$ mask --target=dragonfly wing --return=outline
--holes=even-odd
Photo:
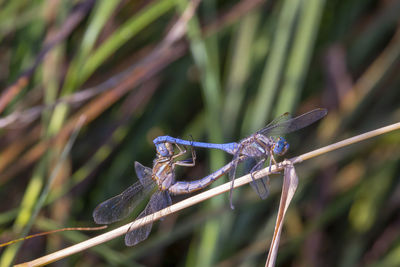
[[[171,205],[172,204],[172,200],[170,195],[168,191],[164,191],[163,194],[164,192],[164,199],[165,199],[164,203],[168,204],[164,207],[160,209],[160,210],[166,207]]]
[[[327,113],[327,109],[318,108],[303,114],[299,116],[294,118],[290,118],[290,114],[286,113],[282,115],[273,121],[264,128],[258,131],[257,133],[260,133],[266,136],[275,136],[292,132],[298,130],[307,126],[319,120],[324,117]]]
[[[264,129],[269,128],[275,127],[275,126],[283,123],[287,121],[292,118],[290,113],[288,112],[286,112],[272,120]]]
[[[269,193],[269,177],[267,176],[265,176],[259,179],[254,179],[250,184],[253,190],[259,195],[261,199],[265,199],[268,197]],[[260,159],[254,166],[251,170],[250,173],[252,173],[252,174],[262,169],[264,165],[265,159]]]
[[[269,196],[269,177],[267,176],[265,176],[250,183],[250,184],[254,191],[258,194],[260,198],[264,200],[265,199]]]
[[[143,185],[138,182],[128,188],[120,194],[101,203],[96,207],[93,213],[93,217],[95,222],[99,224],[109,224],[121,220],[129,215],[144,196],[145,192]]]
[[[140,214],[136,219],[142,218],[160,210],[165,208],[170,205],[171,201],[169,194],[165,191],[161,192],[162,191],[158,191],[153,194],[149,202],[144,210]],[[144,240],[148,238],[152,227],[152,222],[149,223],[126,234],[125,239],[125,244],[128,246],[133,246]]]
[[[147,224],[130,232],[128,232],[125,236],[125,244],[128,246],[133,246],[142,241],[146,239],[147,239],[152,227],[152,222],[151,222]],[[151,203],[149,202],[145,208],[138,216],[136,219],[139,219],[144,217],[152,213]]]
[[[154,211],[158,211],[163,209],[171,205],[172,203],[171,197],[168,191],[163,191],[162,194],[162,200],[158,202],[155,202],[153,208]],[[164,219],[164,217],[159,220],[161,221],[165,220]]]
[[[137,182],[128,188],[120,194],[99,204],[94,211],[93,214],[94,221],[99,224],[109,224],[123,219],[127,217],[133,210],[143,199],[146,196],[153,191],[156,187],[156,185],[151,178],[152,172],[150,168],[144,166],[137,162],[135,162],[135,166],[138,178],[139,178],[140,182]]]
[[[272,131],[276,131],[277,126],[284,124],[292,118],[290,113],[288,112],[285,113],[279,116],[273,120],[263,128],[257,131],[257,133],[260,133],[266,135],[266,133],[270,133]]]
[[[152,176],[152,169],[143,165],[140,163],[136,161],[135,162],[135,170],[140,182],[144,186],[146,186],[153,183]]]

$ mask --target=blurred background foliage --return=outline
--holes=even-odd
[[[1,0],[0,5],[0,200],[1,243],[31,233],[71,226],[93,226],[92,213],[97,204],[121,192],[136,180],[134,160],[151,167],[155,154],[152,139],[162,134],[210,142],[231,142],[247,136],[275,117],[287,111],[300,114],[318,107],[328,108],[329,114],[323,121],[288,136],[291,146],[287,158],[400,120],[399,60],[400,48],[400,1],[344,0],[220,1],[202,0],[183,36],[176,35],[170,43],[165,37],[188,4],[183,0],[135,1],[53,0],[45,1]],[[399,132],[394,132],[314,159],[296,166],[301,183],[286,217],[277,266],[400,266],[400,238]],[[276,216],[282,179],[280,174],[271,177],[271,196],[263,202],[248,186],[234,191],[235,210],[229,210],[227,193],[157,222],[148,240],[134,247],[126,247],[120,238],[55,263],[61,266],[264,266]],[[99,233],[70,232],[31,240],[1,250],[0,266],[33,259],[86,239]],[[224,165],[231,157],[221,152],[198,149],[198,160],[195,168],[177,168],[177,180],[194,180],[202,177]],[[72,149],[63,151],[82,116],[85,120]]]

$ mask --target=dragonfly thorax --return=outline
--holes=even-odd
[[[156,159],[154,162],[153,170],[152,174],[152,178],[156,183],[160,191],[164,191],[168,189],[171,185],[175,183],[174,170],[174,166],[168,161],[161,161]]]
[[[265,136],[260,134],[256,134],[249,137],[241,141],[239,147],[241,147],[241,154],[251,157],[257,157],[264,156],[269,154],[274,143],[273,140]]]

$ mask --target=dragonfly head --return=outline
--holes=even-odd
[[[289,147],[289,145],[287,141],[282,137],[279,137],[276,141],[273,147],[273,153],[279,156],[284,155],[287,151]]]
[[[167,157],[175,155],[174,154],[174,149],[172,144],[168,142],[164,142],[162,143],[157,143],[156,146],[157,154],[163,157]]]

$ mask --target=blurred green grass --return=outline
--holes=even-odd
[[[317,107],[328,107],[329,115],[318,124],[288,136],[291,146],[288,157],[400,120],[400,97],[398,71],[400,50],[399,1],[257,1],[203,1],[189,23],[186,37],[155,56],[151,56],[186,6],[186,1],[36,1],[0,1],[0,69],[1,101],[5,101],[7,92],[15,93],[2,112],[0,120],[21,111],[31,111],[0,129],[0,204],[1,242],[18,237],[25,232],[34,232],[75,225],[94,225],[90,214],[98,203],[119,193],[136,180],[133,168],[134,160],[150,167],[155,154],[151,139],[162,134],[211,142],[229,142],[243,138],[283,112],[302,113]],[[400,264],[398,252],[400,188],[398,182],[400,133],[396,132],[322,156],[298,166],[300,185],[286,219],[277,265],[326,266],[396,266]],[[271,180],[271,196],[263,202],[247,187],[234,192],[235,211],[229,210],[228,197],[224,195],[170,217],[156,224],[149,239],[133,248],[124,247],[122,238],[63,260],[64,265],[90,265],[201,266],[261,266],[265,262],[278,206],[281,177],[275,174]],[[87,237],[88,233],[69,233],[25,242],[1,251],[0,266],[32,259],[57,250]],[[199,158],[195,168],[177,170],[177,179],[191,180],[203,177],[229,161],[229,156],[216,151],[198,150]],[[51,105],[57,100],[89,89],[101,91],[82,101],[73,100],[44,110],[36,117],[30,108],[43,105]],[[61,153],[80,115],[87,115],[87,120],[66,160],[62,160]],[[62,165],[43,205],[39,199],[58,163]],[[39,54],[59,33],[67,33],[40,59]],[[17,77],[27,78],[27,86],[22,86]],[[41,205],[40,213],[35,217],[34,208]],[[75,17],[80,10],[81,21]],[[25,73],[33,65],[33,71]]]

